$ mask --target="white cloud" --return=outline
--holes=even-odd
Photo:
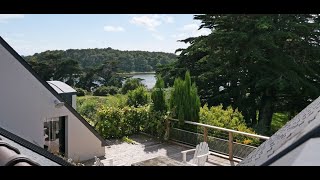
[[[161,25],[162,22],[158,20],[158,19],[151,16],[145,15],[143,16],[136,16],[131,19],[130,23],[142,26],[144,26],[149,30],[154,31],[157,26]]]
[[[122,32],[126,30],[122,27],[120,26],[104,26],[104,31],[111,32]]]
[[[162,20],[166,23],[174,23],[174,18],[171,16],[166,15],[162,15],[159,17],[163,19]]]
[[[14,19],[19,19],[24,18],[24,15],[22,14],[0,14],[0,23],[5,23],[9,21],[7,20]]]
[[[170,16],[166,15],[143,15],[141,16],[133,16],[131,20],[130,21],[131,24],[140,25],[138,26],[143,26],[149,30],[152,31],[156,31],[156,28],[162,24],[165,23],[172,23],[174,22],[174,18]]]
[[[179,40],[184,39],[190,37],[197,37],[203,35],[207,35],[211,33],[211,30],[206,28],[205,28],[198,30],[199,26],[198,24],[194,23],[190,24],[187,24],[182,27],[178,29],[178,33],[176,34],[171,35],[171,37],[176,39]]]
[[[177,39],[181,39],[187,37],[187,34],[185,33],[178,33],[180,34],[175,34],[171,35],[171,37]]]
[[[199,25],[195,23],[190,24],[185,25],[181,28],[180,29],[180,30],[185,31],[193,31],[198,29],[199,27]]]
[[[158,40],[163,41],[165,39],[164,36],[154,33],[151,35]]]

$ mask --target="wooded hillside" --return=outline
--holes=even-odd
[[[31,60],[38,61],[46,61],[48,56],[53,55],[62,59],[70,59],[78,62],[81,68],[96,68],[98,67],[107,61],[115,61],[117,65],[119,72],[146,72],[155,71],[157,65],[162,65],[167,64],[176,60],[176,55],[171,53],[158,52],[138,51],[122,51],[113,49],[109,47],[110,48],[98,49],[74,49],[62,50],[46,51],[41,53],[37,53],[31,56],[23,57],[30,62]]]

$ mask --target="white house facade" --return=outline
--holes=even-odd
[[[28,141],[41,147],[50,149],[54,149],[53,144],[58,139],[56,150],[67,157],[71,158],[75,161],[84,161],[92,158],[95,156],[105,156],[105,141],[76,111],[69,103],[63,103],[63,99],[48,83],[43,80],[36,74],[22,57],[16,53],[0,36],[0,127],[23,138]]]

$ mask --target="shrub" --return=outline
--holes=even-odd
[[[255,133],[252,129],[247,127],[244,119],[242,114],[237,109],[233,110],[231,106],[227,107],[228,108],[224,110],[222,105],[218,106],[214,106],[209,108],[206,103],[201,109],[200,107],[200,122],[204,124],[207,124],[220,127],[231,129],[248,133],[255,134]],[[255,138],[252,138],[234,133],[233,136],[236,141],[240,143],[247,144],[255,145],[259,144],[259,140]],[[228,137],[228,133],[218,130],[212,130],[208,131],[210,135],[221,138],[227,139]]]
[[[86,96],[77,98],[77,110],[79,110],[84,102],[90,101],[93,103],[102,105],[106,106],[115,107],[123,107],[126,105],[127,99],[127,95],[117,94],[113,96]]]
[[[160,138],[163,138],[165,131],[164,117],[163,113],[157,112],[150,112],[150,106],[132,107],[127,106],[122,108],[116,107],[105,107],[105,106],[97,111],[97,116],[98,122],[96,126],[96,130],[105,138],[121,138],[125,136],[131,135],[141,131],[143,131]]]
[[[154,136],[162,139],[164,138],[165,130],[165,121],[166,117],[165,113],[158,111],[151,111],[149,115],[149,117],[147,121],[146,120],[143,127],[143,131]]]
[[[127,105],[136,107],[145,105],[147,104],[149,100],[149,96],[147,91],[145,87],[138,87],[137,89],[129,91],[127,95],[128,95],[127,104]]]
[[[123,94],[127,94],[130,90],[135,90],[137,88],[143,86],[141,87],[145,87],[145,85],[140,81],[142,80],[134,78],[131,78],[127,79],[121,89],[121,90]]]
[[[77,109],[78,111],[81,105],[82,107],[82,104],[89,101],[90,102],[98,104],[107,104],[110,96],[106,97],[90,96],[85,96],[77,98]]]
[[[158,75],[157,80],[157,81],[151,95],[152,103],[150,110],[151,112],[149,116],[149,120],[144,124],[144,131],[150,134],[159,138],[164,138],[165,130],[165,123],[167,107],[165,94],[164,83],[163,79],[159,76]]]
[[[77,98],[79,99],[77,102],[77,110],[90,124],[94,126],[96,122],[96,114],[98,109],[102,107],[103,103],[98,101],[98,98],[92,98],[88,97],[90,98]]]
[[[109,93],[110,95],[114,95],[118,93],[119,89],[118,87],[113,86],[109,86],[106,88],[109,88]]]
[[[127,96],[125,95],[119,94],[117,94],[113,96],[107,96],[106,98],[106,102],[104,104],[105,106],[114,107],[118,107],[122,108],[126,106],[127,100]]]
[[[143,131],[158,137],[163,138],[164,133],[165,129],[164,117],[164,113],[158,112],[157,111],[151,112],[151,109],[149,105],[146,105],[137,107],[131,106],[126,106],[127,99],[126,95],[118,94],[114,96],[101,97],[93,96],[86,96],[77,98],[77,111],[105,138],[119,138],[133,134],[138,132]]]
[[[118,88],[114,86],[101,86],[97,88],[93,93],[94,96],[102,96],[113,95],[117,94],[118,90]]]
[[[75,88],[76,92],[77,90],[76,95],[80,97],[82,96],[85,96],[87,92],[87,91],[81,88]]]
[[[87,100],[82,102],[81,104],[80,102],[77,109],[79,113],[85,116],[90,118],[91,116],[92,118],[95,113],[96,109],[96,108],[98,105],[95,101],[91,99],[87,99]]]
[[[101,97],[93,96],[86,96],[77,98],[77,111],[93,126],[96,124],[97,120],[97,111],[104,106],[116,107],[120,107],[121,108],[125,106],[126,102],[127,99],[125,95],[118,94],[114,96]]]
[[[98,110],[97,115],[98,122],[96,128],[97,131],[105,138],[119,138],[136,133],[142,130],[144,124],[149,118],[149,106],[144,106],[136,108],[134,107],[129,107],[127,106],[123,108],[115,107],[104,107]]]

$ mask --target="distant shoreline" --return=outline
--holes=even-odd
[[[144,74],[154,74],[157,72],[153,71],[151,72],[135,72],[121,73],[116,73],[119,75],[131,75]]]

